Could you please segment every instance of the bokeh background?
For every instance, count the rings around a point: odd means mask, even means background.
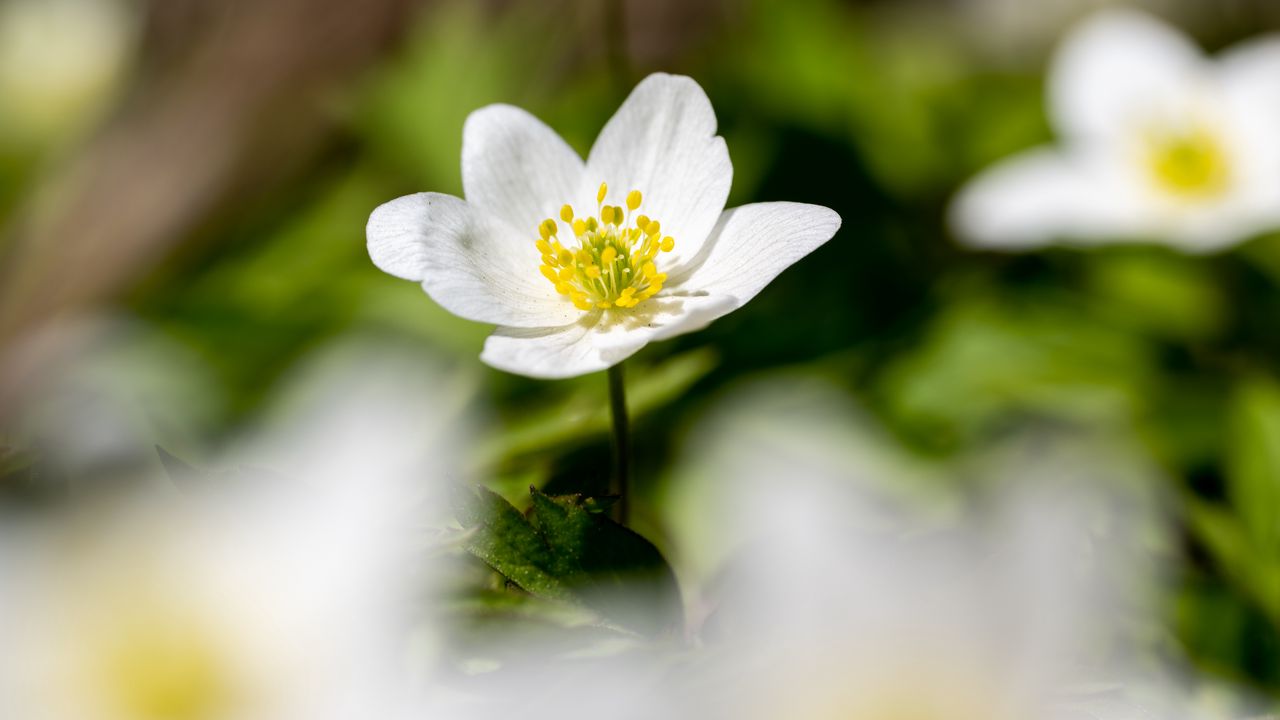
[[[678,459],[699,454],[691,427],[734,388],[772,378],[800,378],[861,409],[881,444],[934,469],[958,468],[1031,428],[1071,442],[1064,466],[1094,469],[1118,453],[1144,468],[1126,478],[1161,498],[1175,529],[1151,554],[1173,570],[1160,606],[1164,633],[1150,643],[1216,676],[1274,693],[1280,686],[1280,236],[1258,238],[1232,251],[1195,258],[1150,245],[1003,254],[967,250],[955,244],[944,222],[948,200],[968,177],[1000,157],[1051,138],[1042,103],[1046,59],[1067,27],[1104,3],[1081,0],[632,0],[425,0],[5,0],[0,5],[0,400],[0,495],[12,512],[31,513],[77,496],[98,483],[159,466],[155,445],[195,465],[211,462],[219,443],[271,411],[271,400],[316,350],[335,342],[408,351],[439,369],[477,422],[459,474],[514,496],[530,483],[555,491],[599,491],[607,485],[608,448],[604,376],[541,383],[491,370],[477,361],[488,328],[450,316],[413,285],[379,273],[367,259],[363,226],[375,205],[422,189],[459,194],[461,129],[467,113],[493,101],[528,107],[582,152],[636,81],[655,70],[693,75],[712,98],[735,169],[730,204],[790,199],[830,206],[845,219],[837,237],[784,274],[750,304],[701,332],[651,346],[627,364],[637,449],[636,527],[677,558],[667,526]],[[1210,51],[1280,28],[1280,5],[1270,0],[1167,0],[1142,6],[1186,30]],[[942,471],[927,492],[961,498],[984,491],[982,473]]]

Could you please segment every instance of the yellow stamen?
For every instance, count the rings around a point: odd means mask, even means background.
[[[1228,155],[1215,135],[1204,128],[1193,128],[1185,131],[1152,133],[1148,140],[1148,159],[1152,180],[1165,192],[1185,198],[1208,197],[1219,195],[1227,188],[1231,174]]]
[[[656,259],[660,253],[674,249],[674,238],[661,236],[661,222],[638,212],[643,202],[643,193],[637,189],[627,192],[624,205],[606,205],[608,186],[602,182],[597,193],[597,214],[578,217],[568,203],[560,208],[559,217],[572,231],[576,247],[565,247],[558,237],[559,226],[556,220],[549,218],[539,223],[536,245],[542,257],[541,273],[554,285],[556,292],[583,312],[597,310],[623,311],[634,307],[661,291],[667,275],[659,271]]]

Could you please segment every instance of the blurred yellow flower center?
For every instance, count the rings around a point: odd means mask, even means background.
[[[1211,133],[1200,127],[1189,131],[1153,134],[1148,140],[1149,166],[1153,179],[1159,187],[1167,192],[1184,197],[1200,197],[1216,195],[1225,190],[1230,175],[1227,155],[1218,139]]]
[[[230,700],[229,685],[224,659],[209,635],[176,618],[138,616],[111,627],[96,647],[94,673],[101,688],[121,717],[135,720],[202,720],[223,715]]]
[[[643,200],[640,190],[632,190],[625,198],[626,207],[606,204],[607,184],[602,183],[598,189],[596,215],[578,218],[570,205],[562,206],[559,223],[550,217],[539,224],[537,246],[542,258],[541,272],[555,287],[558,292],[581,310],[635,307],[661,290],[668,275],[658,272],[657,260],[660,253],[672,251],[675,241],[671,236],[662,236],[660,222],[638,212]],[[561,222],[566,226],[574,239],[567,247],[561,240]]]

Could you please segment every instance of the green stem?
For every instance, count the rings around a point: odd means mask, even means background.
[[[620,498],[617,505],[619,521],[625,525],[629,519],[629,488],[631,453],[630,449],[629,422],[625,396],[624,367],[622,362],[607,369],[610,399],[610,410],[612,422],[613,470],[613,492]]]

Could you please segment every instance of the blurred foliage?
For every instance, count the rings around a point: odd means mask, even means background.
[[[662,508],[646,507],[690,417],[739,377],[777,371],[822,375],[856,398],[908,448],[942,462],[988,447],[1025,420],[1048,419],[1098,434],[1134,435],[1169,480],[1184,537],[1179,584],[1167,601],[1178,638],[1201,665],[1280,691],[1280,386],[1274,376],[1280,355],[1280,238],[1264,238],[1226,257],[1188,257],[1154,248],[1117,247],[1004,256],[960,250],[950,240],[942,218],[949,193],[982,165],[1050,136],[1042,108],[1042,64],[1014,68],[992,62],[982,39],[956,30],[955,17],[931,5],[919,12],[895,3],[848,3],[831,0],[748,0],[656,69],[695,75],[713,99],[736,169],[731,203],[797,199],[831,206],[845,219],[838,237],[784,274],[748,306],[699,333],[647,348],[632,363],[631,407],[636,416],[641,524],[661,543]],[[225,408],[211,424],[224,432],[259,411],[272,386],[309,350],[346,333],[385,335],[422,344],[454,364],[474,366],[488,328],[450,316],[413,285],[384,276],[367,261],[363,226],[376,204],[420,189],[460,194],[461,129],[468,112],[493,101],[521,105],[545,119],[582,153],[624,93],[601,45],[580,40],[603,33],[589,3],[520,3],[499,7],[462,1],[430,4],[380,63],[344,90],[337,138],[299,184],[247,206],[225,209],[124,298],[125,308],[204,361]],[[582,533],[606,520],[563,496],[599,490],[607,467],[603,377],[544,384],[486,369],[475,406],[494,410],[469,465],[473,476],[513,500],[534,483],[532,522],[500,496],[481,493],[468,548],[534,596],[528,603],[494,587],[459,601],[469,612],[541,614],[540,596],[553,597],[597,568],[551,568],[535,558],[512,570],[511,547],[583,541]],[[10,144],[0,147],[0,213],[19,201],[46,151]],[[30,467],[27,454],[0,445],[0,478]]]

